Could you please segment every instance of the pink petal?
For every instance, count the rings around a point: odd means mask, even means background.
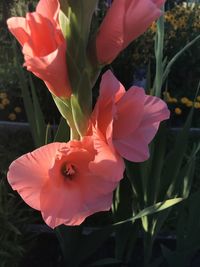
[[[124,158],[130,161],[135,162],[142,162],[148,159],[149,155],[149,152],[148,145],[145,140],[143,136],[140,132],[137,131],[132,134],[122,139],[114,139],[113,142],[115,148],[120,155]]]
[[[124,138],[136,129],[140,123],[143,116],[143,113],[145,97],[144,88],[135,87],[134,88],[130,88],[117,103],[116,106],[117,111],[113,126],[113,138],[116,139]]]
[[[13,189],[18,191],[24,201],[30,206],[35,209],[40,210],[40,196],[41,190],[48,178],[48,172],[49,166],[51,166],[54,160],[55,152],[64,145],[61,143],[53,143],[42,147],[30,153],[24,155],[19,158],[12,163],[9,168],[8,175],[8,180]]]
[[[100,95],[93,112],[92,119],[93,122],[95,126],[95,124],[96,118],[98,122],[98,127],[101,132],[108,141],[110,140],[112,135],[112,131],[113,117],[115,116],[116,110],[114,106],[114,103],[118,101],[125,93],[125,90],[123,86],[115,77],[109,69],[108,71],[107,71],[103,74],[102,79],[100,85]]]
[[[30,33],[30,37],[28,41],[28,44],[23,48],[23,52],[25,55],[34,56],[39,56],[37,57],[45,56],[52,52],[56,50],[58,45],[55,37],[57,33],[51,22],[47,19],[43,17],[39,14],[35,12],[31,13],[26,14],[26,20],[28,24]],[[29,47],[28,51],[27,47]]]
[[[143,33],[144,33],[154,20],[155,20],[162,14],[156,3],[153,2],[155,1],[149,0],[137,0],[133,1],[131,0],[126,10],[125,25],[125,30],[126,32],[124,42],[123,49],[127,47],[130,42],[135,39]]]
[[[107,70],[102,76],[101,82],[100,85],[100,98],[103,99],[102,102],[109,102],[115,100],[115,102],[117,102],[125,92],[125,90],[123,86],[112,73],[110,70]]]
[[[157,97],[150,96],[146,96],[145,102],[144,105],[144,114],[143,118],[139,127],[140,132],[142,132],[146,142],[150,143],[154,137],[158,129],[159,125],[161,121],[169,119],[170,115],[170,112],[165,102],[160,99]]]
[[[107,193],[104,191],[109,183],[102,180],[101,176],[92,175],[88,173],[89,174],[80,173],[80,175],[73,180],[64,182],[66,183],[59,186],[55,186],[51,181],[46,183],[41,192],[41,210],[43,218],[48,225],[53,228],[62,224],[71,225],[79,225],[89,216],[99,211],[109,210],[111,206],[112,202],[112,195],[113,189]]]
[[[58,47],[55,51],[48,55],[44,57],[33,57],[25,56],[25,65],[29,71],[33,72],[36,76],[42,79],[45,83],[50,91],[55,95],[59,97],[69,97],[71,94],[71,89],[67,73],[66,56],[65,58],[66,44],[64,43]],[[59,79],[58,76],[58,72],[59,74]]]
[[[118,0],[114,0],[112,4],[105,17],[101,25],[98,33],[96,39],[96,44],[97,56],[98,60],[101,64],[110,63],[122,49],[124,40],[124,18],[126,10],[125,11],[125,6],[126,0],[120,0],[120,3]]]
[[[115,151],[112,147],[107,144],[106,143],[101,137],[101,133],[97,131],[99,130],[97,129],[93,129],[93,132],[94,146],[98,153],[96,155],[94,161],[90,163],[89,167],[90,167],[91,172],[102,177],[103,180],[103,178],[115,183],[121,180],[123,177],[124,168],[125,168],[123,160]],[[107,192],[106,188],[105,190],[104,188],[105,192]],[[108,189],[110,190],[109,186]]]
[[[103,21],[101,25],[98,33],[96,39],[96,48],[97,58],[100,64],[107,64],[113,61],[119,53],[129,45],[132,40],[136,39],[140,35],[145,32],[147,28],[151,25],[151,23],[161,15],[161,12],[159,8],[163,3],[165,1],[157,0],[114,0]]]
[[[81,189],[78,183],[69,180],[68,182],[66,179],[65,184],[61,184],[60,186],[56,186],[52,181],[48,181],[43,188],[41,192],[41,199],[40,197],[41,205],[41,212],[44,220],[50,227],[54,228],[59,225],[65,223],[69,225],[79,224],[84,220],[79,217],[79,212],[81,209],[81,204],[83,200],[81,194]],[[75,219],[74,216],[77,216]]]
[[[7,24],[10,31],[16,38],[20,43],[23,46],[25,42],[29,39],[29,30],[27,26],[27,23],[25,18],[18,17],[14,17],[7,20]]]
[[[58,0],[40,0],[36,8],[36,12],[40,14],[44,17],[49,19],[53,23],[57,22],[58,15],[59,11],[60,5]]]
[[[160,99],[156,97],[150,96],[145,96],[144,109],[143,116],[141,121],[137,128],[128,135],[123,137],[124,138],[113,139],[114,146],[120,155],[130,161],[137,162],[141,162],[146,160],[149,156],[148,144],[152,141],[159,127],[160,122],[169,118],[169,111],[165,102]]]

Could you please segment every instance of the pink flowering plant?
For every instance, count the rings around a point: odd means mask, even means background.
[[[133,86],[126,90],[110,69],[102,73],[99,89],[99,95],[93,109],[92,102],[93,88],[104,66],[109,64],[136,38],[146,31],[152,22],[161,16],[164,0],[114,0],[109,7],[104,19],[99,28],[91,35],[90,31],[93,14],[98,3],[98,0],[39,0],[35,12],[28,12],[25,18],[17,17],[10,18],[7,22],[10,31],[20,43],[24,57],[24,66],[35,75],[43,80],[52,96],[66,126],[62,130],[62,140],[57,136],[53,142],[45,144],[15,160],[10,166],[7,177],[12,188],[17,191],[25,202],[31,207],[41,212],[43,219],[47,225],[58,230],[64,253],[68,250],[65,239],[70,237],[66,233],[69,226],[73,226],[73,233],[77,234],[75,226],[81,225],[88,216],[100,211],[108,211],[112,208],[114,218],[116,223],[113,227],[142,218],[143,227],[148,224],[147,215],[158,212],[179,202],[182,198],[175,198],[177,194],[169,194],[167,198],[156,198],[152,201],[141,204],[141,195],[137,196],[137,191],[131,192],[135,199],[135,207],[124,216],[119,216],[119,201],[125,209],[122,188],[128,185],[128,191],[143,180],[137,181],[135,163],[148,162],[152,150],[149,146],[158,131],[160,123],[169,119],[170,113],[165,102],[160,97],[161,88],[164,81],[161,69],[157,72],[153,95],[147,95],[143,87]],[[69,266],[80,266],[72,262],[66,255],[65,259]],[[70,139],[65,131],[67,124],[70,130]],[[162,59],[157,57],[157,64],[161,63]],[[105,229],[104,234],[109,230],[111,226]],[[144,190],[141,194],[145,196]]]

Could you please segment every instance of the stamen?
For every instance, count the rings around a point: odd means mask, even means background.
[[[61,171],[62,173],[65,177],[70,179],[70,181],[73,177],[75,173],[75,169],[73,165],[69,163],[65,163],[62,167]]]

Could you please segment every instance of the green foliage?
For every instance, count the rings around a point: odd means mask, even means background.
[[[110,236],[113,231],[115,232],[115,258],[103,259],[91,266],[105,266],[131,262],[132,254],[139,231],[143,230],[144,244],[144,265],[149,267],[155,238],[161,230],[171,212],[178,213],[177,234],[177,246],[175,252],[163,247],[163,254],[169,266],[184,266],[199,247],[199,238],[195,236],[195,229],[199,230],[199,215],[198,211],[199,193],[194,194],[179,207],[172,207],[190,195],[194,174],[196,158],[199,148],[199,144],[193,149],[188,150],[188,144],[193,108],[190,113],[184,127],[179,133],[171,150],[169,146],[169,130],[164,122],[161,126],[159,132],[150,147],[151,155],[149,160],[140,164],[126,162],[126,177],[120,184],[115,193],[115,198],[113,206],[113,215],[114,223],[84,236],[82,227],[58,227],[56,230],[67,266],[76,267],[85,262]],[[70,79],[74,92],[69,105],[54,96],[54,100],[65,119],[61,119],[57,132],[54,137],[54,141],[68,141],[70,135],[66,120],[73,130],[72,138],[86,132],[82,125],[86,125],[86,121],[91,112],[92,102],[91,97],[94,78],[99,74],[98,68],[92,73],[89,59],[86,50],[90,30],[90,24],[97,1],[63,1],[62,11],[60,18],[62,30],[68,39],[67,59]],[[4,184],[0,182],[0,226],[4,229],[0,233],[0,241],[3,245],[0,249],[0,261],[3,266],[17,266],[16,259],[20,259],[24,252],[23,246],[21,242],[22,238],[21,226],[27,219],[15,200],[15,196],[7,192]],[[16,63],[18,71],[18,76],[25,104],[27,115],[36,147],[43,145],[51,140],[50,127],[46,126],[39,102],[34,83],[31,77],[27,78],[22,69],[20,61],[16,52]],[[187,39],[186,46],[175,55],[168,51],[166,60],[162,60],[165,51],[164,42],[168,45],[171,41],[164,36],[164,21],[162,17],[158,23],[158,31],[156,39],[156,76],[154,86],[154,94],[160,97],[163,84],[171,71],[177,58],[185,52],[190,53],[188,48],[197,41],[198,37],[192,41]],[[140,38],[135,43],[138,49],[148,50],[152,48],[148,42],[144,45],[138,45]],[[20,2],[19,9],[25,11],[24,3]],[[126,50],[122,57],[132,53],[132,50]],[[153,41],[154,32],[152,27],[150,35]],[[194,220],[198,222],[196,229],[193,228]],[[81,20],[83,14],[87,14],[84,21]],[[167,58],[172,59],[167,65]],[[122,73],[125,77],[127,69]],[[144,64],[148,64],[147,58]],[[132,55],[131,60],[136,56]],[[130,67],[127,63],[129,72]]]
[[[162,245],[162,252],[166,262],[164,266],[174,267],[179,266],[184,267],[189,266],[191,261],[195,254],[200,248],[200,239],[198,233],[200,229],[200,215],[199,211],[200,191],[198,191],[190,195],[187,201],[184,201],[177,210],[178,213],[177,218],[176,231],[177,235],[176,248],[172,250],[166,246]]]
[[[31,130],[35,145],[37,147],[43,146],[45,142],[46,132],[46,126],[43,114],[38,99],[33,81],[30,75],[29,76],[29,80],[27,81],[24,71],[19,61],[16,44],[14,42],[13,47],[14,53],[16,61],[15,63],[16,65],[17,73],[19,81],[25,108],[28,120],[30,124]]]
[[[193,113],[193,108],[190,112],[184,126],[178,134],[173,148],[169,150],[169,139],[168,141],[169,132],[166,123],[162,123],[158,132],[150,147],[150,158],[146,162],[138,164],[126,162],[126,167],[127,175],[130,181],[132,189],[129,198],[130,203],[127,210],[127,204],[123,200],[124,193],[122,190],[120,199],[122,207],[120,209],[128,214],[131,204],[135,216],[140,215],[146,207],[153,205],[158,202],[177,197],[187,198],[190,192],[194,173],[196,156],[199,150],[199,144],[195,149],[188,152],[188,144],[189,136]],[[161,98],[161,91],[164,83],[174,63],[183,53],[188,48],[199,39],[199,35],[176,54],[171,61],[163,60],[164,38],[164,22],[162,16],[157,23],[157,33],[155,43],[156,72],[155,77],[153,94]],[[141,220],[142,224],[144,241],[144,266],[149,266],[151,258],[154,241],[156,237],[169,215],[172,209],[170,208],[155,214],[151,213],[151,209],[147,208],[149,212],[147,216],[141,216]],[[121,251],[125,251],[126,247],[133,250],[135,244],[130,244],[130,237],[122,232],[116,234],[116,238],[121,240]],[[128,230],[132,235],[132,240],[136,240],[137,234],[134,226],[129,226]],[[117,258],[126,262],[130,261],[130,258],[125,254],[121,256],[118,252]],[[117,219],[118,213],[114,213]],[[115,199],[120,197],[116,194]],[[124,191],[129,195],[127,190]]]
[[[23,226],[30,220],[25,214],[25,209],[20,206],[21,204],[14,194],[9,192],[8,186],[3,179],[0,179],[0,245],[0,263],[1,267],[6,267],[10,266],[17,267],[25,252],[24,242],[25,238],[23,231],[24,231]]]

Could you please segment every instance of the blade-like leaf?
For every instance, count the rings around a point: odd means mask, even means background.
[[[163,56],[164,38],[164,16],[162,16],[158,19],[157,24],[157,28],[155,44],[155,48],[156,66],[156,72],[154,86],[154,95],[160,97],[161,95],[161,90],[163,82],[162,80],[163,74]]]
[[[79,0],[75,0],[77,1],[72,0],[68,0],[69,5],[76,16],[77,21],[79,29],[80,34],[82,37],[87,46],[88,39],[89,35],[91,22],[93,14],[98,2],[98,0],[83,0],[85,1]]]
[[[151,206],[146,208],[141,211],[136,215],[128,219],[118,222],[114,224],[113,225],[113,226],[117,226],[128,222],[134,221],[141,218],[142,217],[159,212],[175,205],[183,201],[183,198],[173,198],[175,199],[171,199],[161,202],[157,203]]]
[[[61,117],[59,125],[54,139],[54,142],[68,142],[70,139],[70,130],[68,125],[66,121],[63,117]]]
[[[80,136],[84,136],[84,133],[85,135],[87,129],[88,119],[87,114],[85,114],[81,108],[78,100],[76,96],[74,95],[72,95],[71,98],[71,103],[73,118],[74,123],[77,130]]]
[[[200,39],[200,35],[199,35],[191,41],[182,48],[169,62],[166,67],[163,74],[163,84],[166,79],[171,69],[171,68],[173,65],[182,54],[194,44]]]
[[[45,119],[44,121],[44,116],[41,109],[38,98],[36,93],[36,89],[34,85],[33,81],[30,74],[29,75],[29,82],[31,90],[33,104],[34,112],[34,118],[36,129],[37,137],[38,147],[39,147],[45,144],[46,128]]]
[[[120,262],[122,261],[112,258],[107,258],[100,260],[88,266],[100,266],[104,267],[102,266],[107,266],[111,265],[113,266],[118,265],[123,262]]]

